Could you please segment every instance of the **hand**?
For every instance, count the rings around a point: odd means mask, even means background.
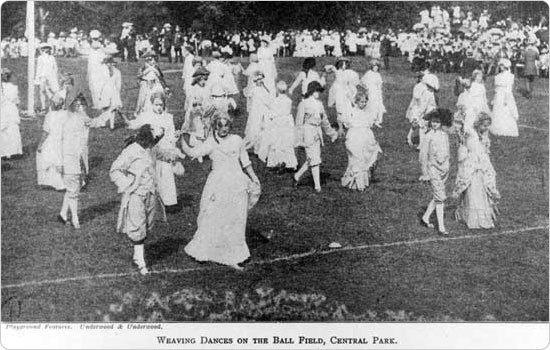
[[[335,142],[338,138],[338,134],[334,134],[331,138],[331,142]]]

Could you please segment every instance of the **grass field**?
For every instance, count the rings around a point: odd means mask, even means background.
[[[498,226],[493,230],[470,231],[452,218],[456,200],[447,201],[446,224],[451,236],[443,238],[419,224],[419,217],[431,198],[427,186],[416,181],[419,175],[417,153],[404,145],[408,126],[404,116],[415,80],[402,58],[393,58],[391,71],[382,71],[386,110],[383,128],[374,131],[384,153],[381,158],[376,181],[365,193],[351,192],[339,184],[348,162],[343,141],[325,144],[321,169],[324,181],[322,193],[316,194],[308,178],[295,190],[289,175],[275,175],[254,157],[252,162],[262,184],[262,198],[249,215],[247,237],[253,259],[242,274],[215,264],[198,264],[182,251],[195,232],[200,196],[211,164],[185,161],[186,175],[176,180],[182,210],[168,216],[168,224],[160,223],[146,242],[146,257],[154,273],[146,277],[139,276],[131,265],[131,248],[124,236],[114,233],[119,199],[107,173],[130,132],[123,128],[91,130],[89,143],[92,181],[80,197],[81,231],[55,222],[64,194],[39,188],[36,183],[35,154],[44,118],[21,122],[25,156],[2,164],[2,240],[1,244],[3,320],[23,321],[158,320],[307,320],[420,321],[548,321],[548,115],[548,80],[536,79],[534,96],[530,101],[515,93],[520,115],[520,138],[492,138],[492,160],[497,172],[497,185],[502,194]],[[179,127],[183,120],[181,74],[170,70],[181,69],[181,65],[161,63],[174,94],[167,104]],[[122,63],[124,105],[133,111],[137,93],[135,76],[139,65]],[[456,99],[452,92],[455,76],[440,74],[440,106],[453,109]],[[279,77],[290,84],[301,67],[301,59],[283,58],[277,61]],[[26,99],[26,63],[22,61],[1,62],[15,72],[24,106]],[[59,60],[60,69],[85,76],[86,60]],[[456,141],[451,136],[453,164],[447,190],[452,188],[456,171]],[[362,75],[366,68],[366,60],[355,57],[352,67]],[[236,132],[242,135],[247,116],[236,117]],[[327,244],[337,241],[345,248],[331,252]],[[485,82],[491,100],[493,92],[493,77]],[[318,59],[318,68],[332,60]],[[273,237],[268,241],[262,237],[269,233]],[[525,82],[516,80],[516,89]]]

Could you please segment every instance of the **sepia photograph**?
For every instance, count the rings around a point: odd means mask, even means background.
[[[549,5],[542,1],[475,2],[471,1],[6,1],[1,5],[1,296],[2,346],[10,348],[28,332],[84,332],[92,338],[121,326],[129,337],[151,331],[150,341],[161,347],[200,348],[413,348],[399,333],[357,335],[354,327],[436,327],[477,325],[480,340],[485,326],[549,326]],[[196,324],[206,330],[225,325],[232,328],[265,327],[240,338],[176,331]],[[299,327],[327,327],[299,335]],[[267,333],[271,326],[286,327],[286,331]],[[441,339],[438,348],[454,347]]]

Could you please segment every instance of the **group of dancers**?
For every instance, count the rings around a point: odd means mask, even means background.
[[[183,76],[185,120],[180,130],[175,127],[173,115],[166,111],[166,101],[170,94],[153,52],[149,54],[139,74],[140,88],[134,118],[121,114],[120,73],[111,57],[89,56],[88,77],[93,106],[101,115],[91,119],[87,114],[88,101],[69,75],[60,82],[51,82],[52,76],[47,74],[40,79],[49,107],[43,124],[43,135],[36,154],[38,184],[66,191],[57,220],[80,229],[78,210],[79,193],[86,184],[88,169],[88,136],[90,128],[114,124],[114,117],[120,116],[129,130],[136,130],[110,169],[110,176],[122,197],[116,230],[127,235],[134,247],[133,261],[142,275],[149,273],[144,257],[144,243],[156,220],[166,220],[166,213],[177,205],[176,176],[185,176],[182,159],[189,157],[201,161],[207,156],[212,162],[212,168],[203,190],[195,235],[184,251],[198,261],[214,261],[240,270],[250,254],[244,237],[248,212],[257,202],[261,193],[260,182],[253,169],[249,158],[251,153],[268,166],[282,172],[285,168],[293,171],[292,183],[296,186],[307,171],[311,171],[316,193],[321,191],[320,173],[321,153],[325,134],[333,141],[344,137],[349,163],[342,176],[341,184],[349,189],[363,191],[371,184],[381,150],[372,128],[382,127],[385,111],[379,60],[370,60],[368,71],[361,77],[351,68],[350,59],[343,57],[317,72],[315,58],[306,58],[290,89],[285,81],[279,80],[273,57],[251,57],[247,70],[236,70],[217,52],[209,64],[193,55],[192,48],[186,48]],[[406,141],[419,150],[420,180],[429,182],[432,198],[421,221],[426,227],[435,228],[429,217],[436,211],[438,233],[448,234],[444,222],[445,185],[450,167],[449,134],[456,134],[459,140],[457,179],[452,195],[460,200],[455,217],[472,229],[494,227],[499,193],[496,187],[496,175],[490,160],[489,131],[495,135],[518,136],[516,120],[518,115],[512,92],[514,77],[509,71],[510,62],[504,59],[499,62],[500,72],[495,78],[496,91],[491,110],[487,102],[482,71],[474,71],[471,79],[462,79],[463,93],[459,96],[456,113],[439,107],[436,97],[440,81],[428,70],[422,73],[413,91],[413,98],[405,114],[412,126]],[[11,71],[2,69],[2,143],[10,142],[10,147],[20,147],[22,139],[12,140],[18,132],[4,127],[4,120],[17,119],[17,86],[9,82]],[[248,84],[243,92],[247,100],[247,117],[244,138],[232,133],[233,117],[237,104],[231,97],[239,93],[234,73],[241,71],[248,77]],[[320,96],[327,88],[327,79],[331,74],[333,83],[328,90],[328,106],[336,111],[338,128],[333,127]],[[295,148],[305,149],[306,161],[298,167]],[[292,113],[294,91],[301,88],[295,118]],[[47,47],[43,47],[45,56],[49,54]]]

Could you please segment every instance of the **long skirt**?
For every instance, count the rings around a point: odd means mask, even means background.
[[[494,221],[496,217],[495,207],[487,192],[487,189],[483,179],[483,173],[480,171],[476,171],[473,176],[469,187],[460,195],[458,208],[455,212],[455,216],[457,220],[466,224],[468,228],[473,229],[483,228],[488,229],[494,227]]]
[[[248,180],[240,168],[232,171],[223,171],[226,169],[212,170],[208,178],[202,194],[200,205],[200,212],[197,220],[198,228],[192,240],[185,248],[186,253],[199,261],[211,261],[227,265],[234,265],[242,262],[249,258],[250,254],[245,238],[245,233],[248,210]]]

